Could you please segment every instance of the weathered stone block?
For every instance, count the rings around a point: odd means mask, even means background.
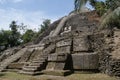
[[[56,53],[71,53],[71,46],[66,46],[62,47],[56,48]]]
[[[48,70],[54,70],[55,64],[55,62],[49,62],[46,68]]]
[[[60,41],[56,43],[56,47],[69,46],[71,45],[71,39],[66,39],[61,41]]]
[[[22,68],[24,65],[24,63],[13,63],[9,64],[7,68],[10,69],[22,69]]]
[[[53,61],[53,62],[57,60],[57,54],[51,54],[49,55],[48,56],[48,61]]]
[[[64,62],[49,62],[46,69],[49,70],[64,70],[65,64]]]
[[[28,46],[27,47],[31,49],[34,48],[32,49],[40,50],[44,49],[45,45],[43,44],[39,45],[38,43],[38,45],[34,45]]]
[[[67,54],[59,53],[60,54],[55,53],[57,54],[52,54],[48,55],[48,61],[55,62],[64,62],[67,58]]]
[[[64,70],[65,64],[65,62],[61,63],[55,63],[55,68],[53,69],[58,70]]]
[[[59,53],[57,58],[57,62],[61,62],[61,61],[65,62],[67,58],[67,54]]]
[[[69,70],[45,70],[41,72],[44,73],[46,75],[61,76],[66,76],[71,74],[72,72]]]
[[[36,50],[43,50],[45,48],[43,47],[35,47]]]
[[[74,52],[83,51],[89,51],[90,49],[90,45],[88,39],[88,37],[86,36],[83,36],[79,37],[74,37],[73,42],[73,50]]]
[[[83,53],[81,54],[72,54],[73,66],[74,69],[84,70],[85,69],[98,69],[98,61],[99,57],[98,59],[98,54],[94,53],[84,53],[86,54]]]
[[[50,70],[63,70],[65,66],[67,57],[67,54],[61,53],[54,53],[56,54],[52,54],[48,56],[48,62],[47,69]]]
[[[89,68],[92,69],[98,69],[99,65],[99,55],[97,54],[90,54],[89,56],[88,54],[89,62]]]

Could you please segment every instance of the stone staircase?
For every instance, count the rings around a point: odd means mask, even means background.
[[[23,74],[33,75],[40,74],[40,71],[46,68],[47,61],[48,55],[50,52],[54,50],[55,46],[54,44],[50,44],[48,47],[43,50],[44,51],[39,52],[39,54],[35,59],[34,57],[33,61],[28,64],[23,66],[22,70],[19,72]]]
[[[26,52],[27,48],[24,48],[22,49],[16,53],[17,54],[12,55],[6,59],[1,62],[0,65],[0,72],[4,71],[5,68],[10,64],[18,59]]]
[[[21,56],[21,57],[18,62],[27,62],[34,51],[34,49],[30,49],[32,48],[28,49],[27,49],[25,54]]]
[[[43,59],[41,58],[38,60],[33,60],[30,64],[26,65],[21,69],[23,70],[19,72],[23,74],[35,75],[40,73],[40,71],[44,69],[46,63],[46,59],[44,57]]]

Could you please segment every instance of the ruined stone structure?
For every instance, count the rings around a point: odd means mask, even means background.
[[[120,35],[120,31],[118,30],[111,30],[105,31],[106,30],[100,31],[98,33],[99,22],[99,18],[96,13],[97,12],[91,11],[93,12],[85,12],[77,14],[73,13],[67,16],[60,19],[61,20],[56,21],[50,25],[47,30],[40,35],[32,45],[30,45],[23,47],[11,55],[9,50],[6,58],[3,58],[4,54],[0,57],[1,62],[0,63],[0,71],[13,70],[17,71],[20,73],[33,75],[42,73],[56,75],[65,75],[71,72],[76,71],[100,71],[109,74],[109,75],[120,76],[120,58],[119,49]],[[109,32],[110,31],[110,33],[105,33],[105,32]],[[112,32],[114,33],[112,35],[111,32]],[[7,51],[3,52],[6,53],[6,52]]]

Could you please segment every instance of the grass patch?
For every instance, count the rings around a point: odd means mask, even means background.
[[[0,76],[0,80],[31,80],[29,79],[33,76],[24,75],[12,72],[4,72],[6,73],[1,73],[4,75]]]
[[[0,73],[0,80],[120,80],[120,79],[114,78],[116,77],[111,77],[104,74],[97,73],[93,74],[81,74],[83,73],[79,74],[72,74],[68,76],[64,77],[60,77],[59,75],[59,77],[57,76],[43,75],[32,76],[20,74],[13,72],[6,72],[4,73]]]
[[[111,77],[107,75],[98,73],[94,73],[96,74],[73,74],[69,76],[66,77],[70,79],[68,80],[120,80],[114,77]]]

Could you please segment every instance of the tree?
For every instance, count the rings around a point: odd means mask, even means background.
[[[41,25],[40,26],[41,28],[39,32],[41,33],[46,30],[49,26],[51,22],[49,19],[45,19]]]
[[[97,0],[75,0],[74,3],[75,7],[75,11],[79,12],[81,10],[82,6],[86,6],[84,5],[89,1],[90,1],[90,4],[94,7],[97,1]]]
[[[104,0],[106,1],[106,5],[108,9],[114,10],[119,7],[120,7],[120,0]]]
[[[20,33],[18,31],[18,27],[19,27],[16,23],[16,21],[12,21],[10,25],[11,31],[11,36],[10,43],[10,47],[12,47],[16,46],[20,44],[20,40],[19,42],[20,38]]]
[[[102,19],[101,22],[100,29],[104,29],[109,28],[110,29],[116,27],[120,29],[120,7],[119,7],[114,10],[109,12],[109,14],[105,14]]]
[[[75,0],[74,3],[75,7],[75,11],[79,11],[83,5],[85,5],[88,0]]]
[[[112,24],[116,25],[117,23],[117,26],[120,26],[119,24],[120,20],[120,0],[105,0],[104,4],[103,2],[99,3],[99,1],[95,0],[75,0],[75,10],[78,11],[82,8],[81,7],[87,3],[87,1],[90,1],[91,5],[95,7],[96,10],[100,13],[102,17],[101,22],[101,26],[103,27],[107,27],[105,26],[110,27],[110,24]]]
[[[75,11],[80,12],[82,7],[82,6],[86,6],[84,5],[89,1],[92,6],[93,8],[94,6],[94,8],[100,16],[104,14],[106,11],[106,6],[105,2],[96,0],[75,0]]]
[[[27,43],[33,40],[35,36],[36,33],[32,30],[30,29],[28,29],[23,35],[22,37],[23,43]]]
[[[105,2],[107,7],[107,11],[106,14],[103,15],[101,19],[101,24],[100,28],[102,29],[107,28],[114,28],[115,27],[120,28],[120,0],[106,0]],[[114,6],[113,7],[113,5],[114,5]]]
[[[18,25],[18,31],[24,33],[27,31],[27,25],[24,25],[24,23],[20,23],[22,24]]]
[[[95,3],[94,6],[95,9],[99,16],[102,16],[105,12],[106,14],[107,8],[105,2],[101,1],[99,3],[99,1]]]
[[[11,35],[11,31],[9,30],[1,30],[0,33],[0,51],[1,51],[8,48],[10,45],[10,41],[11,37],[10,39]]]

